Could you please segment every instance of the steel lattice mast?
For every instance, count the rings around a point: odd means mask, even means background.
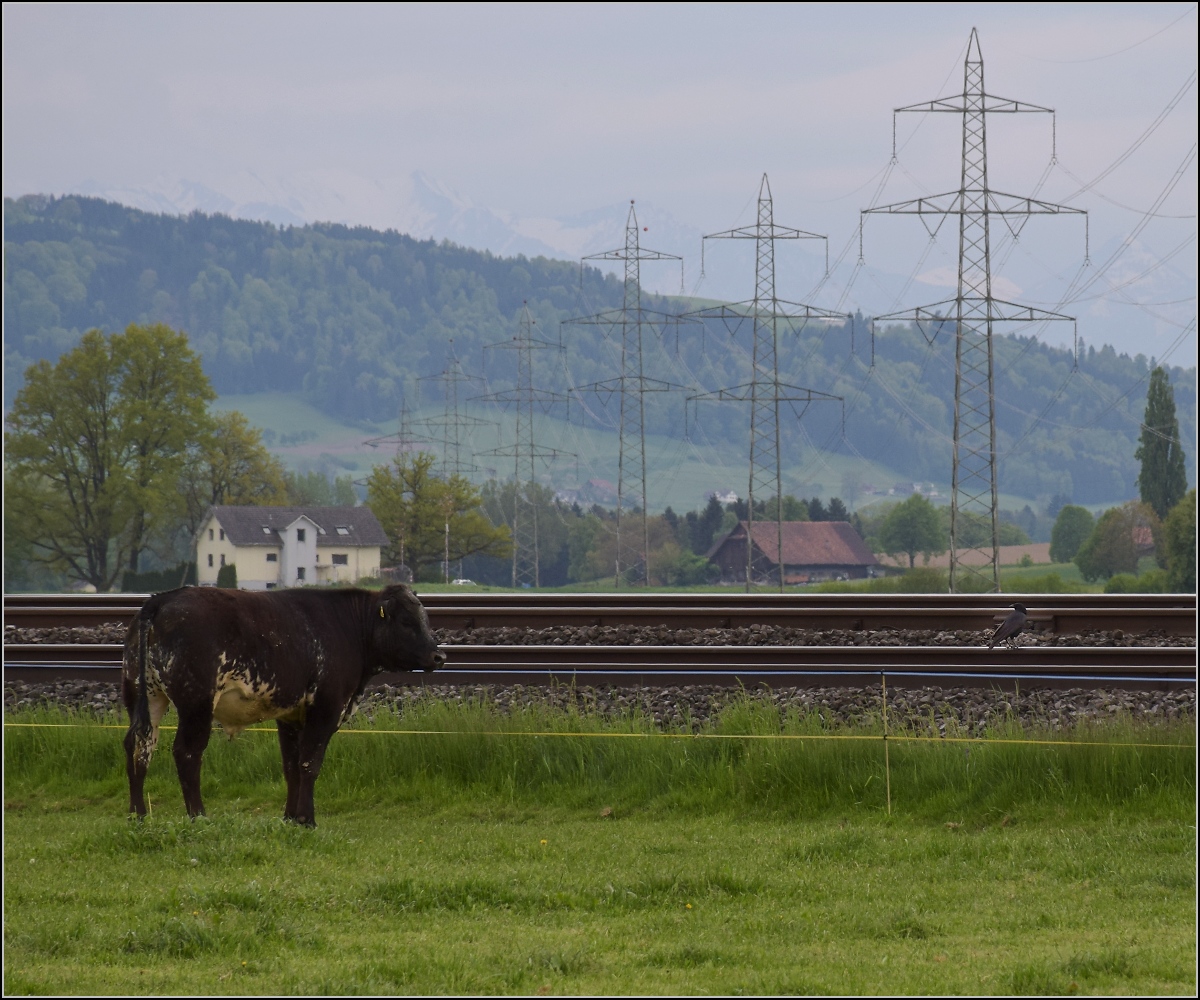
[[[909,112],[942,112],[962,115],[962,154],[960,190],[866,210],[862,213],[959,216],[959,255],[956,298],[875,318],[879,320],[909,320],[934,323],[934,336],[943,321],[952,321],[956,332],[955,390],[950,541],[950,591],[959,591],[970,575],[993,591],[999,591],[998,496],[995,425],[993,327],[996,322],[1074,321],[1072,317],[996,299],[992,293],[990,220],[993,215],[1002,218],[1015,239],[1031,214],[1087,214],[1084,210],[995,191],[988,184],[986,126],[988,113],[1053,113],[1053,109],[989,95],[984,88],[984,69],[977,31],[973,27],[965,60],[963,93],[895,109],[894,114]],[[985,519],[987,542],[969,544],[966,522],[971,515]]]
[[[776,556],[780,591],[784,588],[782,463],[779,410],[782,402],[842,401],[840,397],[781,382],[778,366],[779,321],[802,320],[802,326],[815,319],[845,321],[848,315],[779,299],[776,293],[775,240],[789,239],[827,239],[820,235],[778,225],[773,220],[773,201],[767,176],[764,172],[758,197],[756,224],[709,235],[702,239],[755,239],[756,248],[755,297],[751,302],[702,310],[687,315],[697,318],[719,317],[734,331],[748,319],[753,332],[751,381],[742,385],[695,395],[689,399],[750,402],[750,440],[746,552],[746,588],[749,592],[755,577],[753,531],[755,498],[776,498]]]
[[[450,338],[445,365],[438,375],[421,377],[418,382],[437,382],[443,386],[443,412],[441,417],[427,418],[421,421],[422,426],[438,431],[434,439],[442,445],[442,476],[447,477],[454,474],[459,476],[478,471],[478,467],[471,461],[463,458],[463,448],[468,446],[469,429],[484,426],[493,426],[493,422],[461,412],[459,387],[468,384],[477,384],[483,381],[482,377],[466,374],[454,349],[454,341]]]
[[[625,244],[621,248],[587,256],[581,260],[624,261],[623,308],[565,321],[564,325],[598,325],[620,330],[620,366],[617,378],[575,387],[579,390],[619,395],[619,445],[616,520],[616,544],[615,587],[620,588],[623,567],[640,566],[642,581],[647,584],[650,580],[645,431],[645,393],[680,388],[662,380],[647,378],[644,371],[643,328],[657,321],[670,321],[672,317],[643,308],[641,299],[640,266],[642,261],[682,261],[682,257],[641,247],[639,224],[632,199],[625,227]],[[631,493],[640,507],[641,529],[636,543],[631,544],[628,531],[624,529],[624,508]]]
[[[538,549],[537,505],[530,493],[535,482],[536,464],[539,459],[546,460],[571,454],[563,451],[538,447],[535,436],[534,403],[549,406],[567,399],[564,394],[534,387],[532,353],[536,349],[561,349],[561,345],[533,337],[535,321],[525,303],[520,317],[518,334],[509,341],[486,345],[490,348],[516,350],[518,362],[516,386],[511,390],[487,394],[478,398],[506,404],[515,404],[516,422],[514,446],[491,449],[487,454],[514,457],[514,500],[512,530],[513,544],[512,583],[514,587],[540,586],[540,561]]]

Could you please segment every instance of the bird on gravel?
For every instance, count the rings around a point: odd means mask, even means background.
[[[1027,609],[1021,604],[1015,603],[1011,605],[1012,611],[995,629],[988,643],[989,650],[999,642],[1004,641],[1012,648],[1016,646],[1016,638],[1023,630],[1027,620]]]

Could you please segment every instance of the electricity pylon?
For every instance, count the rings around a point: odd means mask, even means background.
[[[764,172],[759,192],[757,223],[702,237],[756,240],[756,281],[754,298],[748,302],[713,307],[686,314],[689,318],[722,318],[732,335],[748,320],[754,329],[751,380],[738,386],[692,395],[688,401],[716,400],[750,402],[750,440],[746,559],[746,591],[750,590],[755,578],[753,529],[755,494],[776,497],[776,553],[780,591],[784,589],[783,529],[783,503],[779,409],[782,402],[809,404],[822,401],[844,401],[840,397],[780,381],[777,356],[780,322],[802,321],[798,333],[810,320],[853,320],[851,315],[779,299],[776,294],[775,240],[789,239],[823,239],[827,237],[775,224],[773,217],[773,202],[767,176]]]
[[[1073,317],[995,298],[992,293],[990,218],[998,215],[1016,239],[1031,215],[1087,214],[1084,210],[993,190],[988,185],[986,130],[987,114],[1054,113],[1052,109],[987,94],[984,87],[984,68],[977,32],[973,27],[965,60],[963,93],[894,109],[894,114],[909,112],[942,112],[962,115],[962,158],[959,190],[864,210],[863,214],[917,214],[931,235],[937,231],[923,217],[955,215],[959,216],[959,254],[956,298],[874,318],[878,321],[912,321],[924,331],[926,322],[932,324],[933,336],[925,335],[931,344],[942,324],[952,324],[956,332],[955,390],[950,538],[950,591],[957,592],[972,576],[994,592],[1000,591],[993,343],[993,325],[998,322],[1073,321]],[[965,540],[970,514],[987,520],[987,542],[973,544]],[[986,557],[981,566],[973,552]]]
[[[422,445],[430,442],[426,435],[415,434],[412,430],[413,421],[411,409],[408,407],[406,398],[402,395],[398,421],[398,430],[396,434],[380,436],[365,440],[363,444],[375,448],[382,444],[395,444],[397,459],[402,452],[414,451],[414,445]]]
[[[619,395],[619,449],[617,486],[615,587],[620,588],[623,568],[638,567],[641,580],[648,585],[650,581],[645,433],[645,394],[684,387],[645,376],[643,364],[643,326],[675,320],[667,314],[642,308],[639,264],[643,261],[683,261],[681,257],[641,247],[638,221],[632,199],[625,228],[624,247],[587,256],[581,260],[624,261],[623,303],[619,310],[606,310],[593,315],[565,320],[564,325],[594,325],[620,331],[620,368],[617,377],[575,387],[575,391],[593,391],[609,397]],[[631,544],[628,531],[623,529],[624,506],[630,493],[641,508],[641,529],[636,542]]]
[[[560,344],[533,337],[534,320],[526,303],[522,309],[518,334],[508,341],[487,345],[491,349],[517,350],[518,370],[515,389],[491,393],[476,398],[507,404],[515,404],[516,414],[515,442],[512,446],[493,449],[484,454],[514,457],[514,502],[512,527],[513,543],[512,586],[540,586],[540,562],[538,548],[537,504],[529,492],[535,481],[535,468],[538,460],[548,461],[559,456],[575,457],[569,452],[537,446],[534,430],[533,411],[535,402],[546,411],[551,405],[568,400],[565,394],[533,386],[532,350],[561,349]]]
[[[432,438],[442,445],[442,475],[447,478],[451,475],[462,475],[478,471],[478,466],[463,457],[463,450],[471,429],[486,426],[494,426],[493,422],[461,412],[459,386],[467,384],[484,382],[481,377],[467,374],[454,350],[454,341],[450,338],[445,366],[438,375],[419,377],[418,382],[439,382],[443,387],[443,412],[441,417],[426,418],[419,423],[437,432]]]

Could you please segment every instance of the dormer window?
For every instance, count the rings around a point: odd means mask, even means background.
[[[298,542],[306,542],[306,529],[301,528],[297,530],[296,536]]]

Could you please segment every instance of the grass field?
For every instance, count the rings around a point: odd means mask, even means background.
[[[147,784],[154,812],[141,824],[128,819],[117,722],[46,710],[9,716],[9,723],[82,723],[76,728],[6,728],[5,993],[1124,993],[1195,993],[1195,729],[1192,722],[1139,727],[1120,720],[1067,735],[1076,745],[1045,744],[999,720],[988,744],[889,741],[892,814],[887,814],[882,745],[877,739],[781,740],[776,735],[863,737],[880,729],[838,730],[746,700],[729,708],[703,738],[657,735],[637,716],[610,725],[586,713],[533,711],[505,718],[484,705],[424,703],[399,716],[381,712],[335,737],[317,791],[318,829],[286,826],[276,741],[270,732],[214,739],[204,760],[208,819],[184,819],[166,731]],[[405,728],[451,735],[400,735]]]

